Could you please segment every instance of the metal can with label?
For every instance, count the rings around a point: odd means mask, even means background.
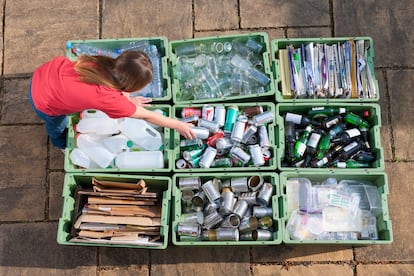
[[[257,125],[261,125],[266,124],[274,121],[274,116],[273,112],[269,111],[267,111],[260,114],[253,116],[253,120]]]
[[[259,114],[263,113],[263,108],[264,107],[256,105],[258,106],[252,106],[243,108],[243,113],[247,116],[251,118],[256,115]]]
[[[217,154],[217,150],[215,148],[211,147],[207,147],[207,149],[205,150],[199,163],[199,166],[202,168],[209,168],[214,160]]]
[[[180,119],[180,121],[188,123],[191,123],[196,124],[198,122],[199,118],[199,116],[195,115],[188,117],[184,117]]]
[[[180,149],[181,151],[190,150],[200,149],[204,147],[203,141],[199,138],[195,138],[197,139],[189,140],[181,140],[180,143]]]
[[[207,140],[207,145],[212,147],[216,147],[216,144],[219,139],[224,137],[224,132],[222,130],[218,130],[217,132],[210,136]]]
[[[200,109],[198,108],[188,107],[186,107],[182,109],[181,116],[182,118],[194,116],[198,116],[200,118],[202,115],[202,113]]]
[[[270,147],[270,143],[268,134],[267,127],[263,125],[262,125],[258,127],[258,131],[259,143],[260,147],[264,148],[266,149]]]
[[[233,144],[230,139],[231,138],[225,137],[221,138],[216,141],[215,149],[216,148],[218,156],[219,155],[226,155],[230,150],[233,146]]]
[[[228,106],[226,112],[226,118],[224,126],[224,131],[231,132],[233,128],[233,126],[237,118],[239,109],[236,105],[230,105],[232,106]]]
[[[214,116],[214,121],[218,123],[220,127],[223,127],[225,123],[226,117],[226,110],[224,106],[217,106],[215,107]]]
[[[204,119],[200,119],[198,122],[198,126],[200,127],[204,127],[208,129],[210,133],[216,133],[220,128],[219,124],[216,122]]]
[[[230,151],[231,156],[242,162],[243,165],[249,162],[251,158],[252,157],[241,148],[239,147],[233,147]]]
[[[243,134],[241,142],[245,144],[246,144],[257,131],[257,127],[254,125],[250,125]]]
[[[192,129],[196,136],[196,138],[205,139],[207,139],[209,137],[210,133],[209,129],[208,129],[204,127],[193,127]]]
[[[261,147],[257,144],[249,146],[250,155],[254,165],[255,166],[257,167],[262,166],[266,163],[265,162],[263,154]]]
[[[242,115],[240,115],[234,125],[231,135],[231,139],[233,142],[240,143],[242,140],[245,129],[248,119],[246,116]]]
[[[205,120],[212,121],[214,120],[214,106],[213,106],[206,104],[202,106],[202,114],[201,118]]]

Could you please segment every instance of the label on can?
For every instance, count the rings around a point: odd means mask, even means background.
[[[191,107],[186,107],[182,109],[182,114],[180,115],[184,118],[185,117],[198,116],[200,118],[202,115],[202,113],[200,109]]]
[[[202,110],[202,119],[210,121],[213,121],[214,119],[214,106],[209,105],[205,104],[207,105],[203,105]]]

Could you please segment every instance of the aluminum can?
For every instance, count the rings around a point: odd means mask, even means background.
[[[269,216],[271,217],[273,213],[272,207],[271,207],[253,206],[253,216],[254,216],[258,218],[265,217],[265,216]]]
[[[248,120],[246,116],[242,115],[240,116],[239,116],[237,120],[234,124],[234,126],[231,135],[231,140],[234,142],[240,143],[242,140],[243,135],[245,130],[246,124]]]
[[[177,229],[177,234],[181,236],[182,235],[196,237],[200,236],[201,231],[201,227],[199,224],[195,224],[179,223]]]
[[[207,147],[207,148],[204,152],[200,161],[199,162],[199,166],[202,168],[209,168],[216,157],[217,151],[215,148],[211,147]]]
[[[210,203],[214,204],[218,207],[220,204],[222,198],[221,195],[218,190],[218,186],[217,188],[215,184],[214,186],[213,180],[208,180],[210,181],[205,182],[201,187],[206,196],[210,202]]]
[[[220,127],[223,127],[225,123],[226,117],[226,110],[224,106],[217,106],[215,107],[214,116],[214,121],[218,123]]]
[[[264,178],[260,175],[254,175],[250,177],[249,178],[247,184],[250,191],[256,191],[260,189],[264,182]]]
[[[202,117],[202,113],[200,109],[198,108],[188,107],[186,107],[182,109],[181,116],[182,118],[194,116],[198,116],[200,118]]]
[[[248,163],[251,158],[251,156],[244,151],[244,150],[239,147],[233,147],[230,151],[231,156],[242,162],[243,165],[247,163]]]
[[[180,177],[178,180],[178,186],[180,189],[181,190],[196,190],[200,189],[201,185],[201,181],[200,177]]]
[[[215,147],[218,155],[226,155],[230,150],[233,147],[233,143],[232,143],[230,138],[226,137],[221,138],[217,139]]]
[[[250,118],[251,118],[256,115],[259,114],[263,113],[263,108],[264,107],[256,105],[258,106],[252,106],[243,108],[243,113]]]
[[[204,127],[193,127],[192,129],[196,136],[196,138],[205,139],[207,139],[209,137],[210,133],[209,129],[208,129]]]
[[[231,178],[231,188],[234,193],[239,193],[248,192],[247,179],[247,177],[240,177],[236,178]]]
[[[250,155],[254,165],[255,166],[257,167],[262,166],[266,163],[265,162],[261,147],[257,144],[255,145],[253,145],[249,146]]]
[[[180,119],[179,120],[183,122],[196,124],[198,122],[199,118],[199,116],[195,115],[188,117],[184,117]]]
[[[201,127],[207,128],[208,129],[210,133],[216,133],[220,128],[218,123],[216,122],[203,119],[200,119],[198,122],[198,126]]]
[[[216,147],[216,144],[217,142],[220,138],[224,138],[224,132],[220,130],[219,130],[216,132],[207,139],[207,145],[212,147]]]
[[[257,197],[257,202],[258,202],[260,206],[267,206],[272,196],[273,190],[273,185],[269,183],[265,182],[259,191],[259,193]]]
[[[253,217],[252,216],[248,217],[245,216],[241,221],[240,223],[239,230],[240,233],[250,232],[257,229],[258,225],[258,222],[257,218]]]
[[[176,168],[181,169],[187,168],[188,166],[188,164],[186,160],[182,159],[178,159],[176,162]]]
[[[244,131],[241,141],[242,143],[246,144],[257,131],[257,127],[255,125],[251,125]]]
[[[214,119],[214,106],[213,106],[206,104],[202,106],[202,114],[201,118],[208,121],[213,121]]]
[[[196,139],[190,140],[181,140],[180,143],[180,149],[181,151],[190,150],[200,149],[203,148],[204,144],[202,140],[203,139],[197,138]]]
[[[259,143],[260,147],[265,148],[265,149],[270,147],[270,143],[268,134],[267,127],[263,125],[262,125],[258,127],[258,131]]]
[[[248,208],[248,203],[244,200],[238,200],[235,204],[233,210],[233,214],[237,215],[240,219],[244,216]]]
[[[232,105],[228,107],[227,106],[226,114],[226,118],[224,126],[224,131],[231,132],[233,128],[233,126],[237,118],[239,109],[238,108],[236,105]]]
[[[256,115],[252,118],[256,125],[261,125],[266,124],[274,121],[274,115],[271,111],[267,111]]]

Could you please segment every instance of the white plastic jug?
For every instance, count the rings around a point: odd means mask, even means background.
[[[102,144],[110,151],[115,154],[118,154],[124,151],[129,151],[132,146],[133,146],[133,142],[126,137],[126,136],[122,134],[118,134],[118,135],[111,136],[103,139]]]
[[[88,118],[109,118],[109,116],[105,113],[99,110],[95,109],[86,109],[88,110],[84,110],[80,113],[80,117],[81,119]]]
[[[100,135],[106,135],[115,134],[119,133],[119,129],[118,120],[116,119],[101,117],[89,117],[81,119],[76,125],[74,129],[78,132],[83,133],[88,133]]]
[[[74,148],[71,152],[69,156],[70,159],[73,164],[86,169],[91,168],[99,168],[99,166],[86,155],[82,150],[78,148]]]
[[[117,155],[114,162],[115,166],[119,168],[138,169],[159,169],[164,167],[163,153],[160,151],[134,151],[132,152],[123,152]]]
[[[128,118],[119,119],[119,128],[122,134],[126,136],[136,144],[140,149],[145,150],[159,150],[163,144],[161,134],[157,130],[152,127],[145,121],[140,119]]]
[[[108,150],[100,143],[96,140],[92,139],[88,134],[80,134],[76,136],[76,141],[77,147],[83,151],[88,157],[102,168],[107,168],[111,164],[115,157],[115,155]]]

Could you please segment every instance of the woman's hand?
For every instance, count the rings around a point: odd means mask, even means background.
[[[180,121],[176,129],[180,134],[181,135],[186,138],[186,139],[191,140],[196,138],[196,136],[192,129],[193,128],[193,124],[189,123],[181,122]]]
[[[124,96],[128,98],[128,100],[137,105],[138,106],[144,107],[151,106],[152,99],[151,98],[147,98],[142,96],[130,97],[130,94],[126,92],[122,92]]]

